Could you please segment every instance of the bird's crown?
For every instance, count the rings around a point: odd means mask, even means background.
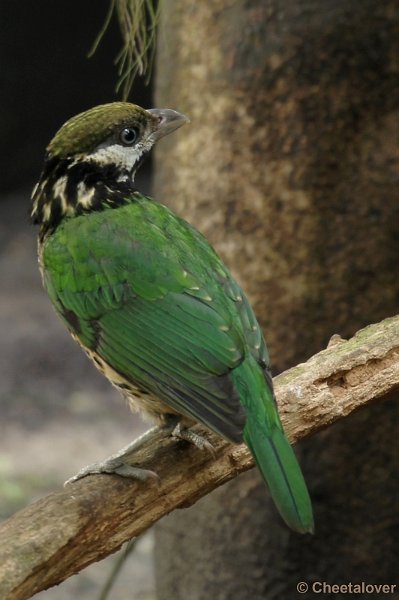
[[[70,118],[58,131],[48,146],[47,151],[50,156],[64,157],[90,153],[101,144],[110,139],[125,128],[134,127],[143,133],[147,125],[155,129],[157,125],[157,117],[139,106],[125,102],[115,102],[97,106]]]

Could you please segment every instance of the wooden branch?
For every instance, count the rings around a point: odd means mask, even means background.
[[[113,476],[104,475],[88,477],[23,509],[0,526],[0,597],[5,600],[23,600],[62,581],[91,563],[99,560],[119,549],[124,542],[148,529],[155,522],[176,508],[187,507],[218,486],[253,466],[253,462],[246,447],[232,445],[208,432],[207,435],[216,448],[216,459],[209,454],[159,435],[134,456],[134,463],[157,472],[160,477],[160,485],[139,483]],[[361,330],[348,342],[334,335],[328,347],[310,359],[275,378],[276,392],[283,422],[290,441],[295,441],[331,424],[371,401],[385,396],[399,388],[399,315]]]

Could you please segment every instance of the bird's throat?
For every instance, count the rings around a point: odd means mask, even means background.
[[[32,194],[32,210],[31,215],[33,223],[39,224],[41,239],[56,229],[64,218],[69,218],[93,211],[103,210],[107,208],[116,208],[131,201],[132,194],[135,190],[131,173],[125,172],[114,165],[104,165],[88,160],[56,159],[51,157],[45,164],[41,177]]]

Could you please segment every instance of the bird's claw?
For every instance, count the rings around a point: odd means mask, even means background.
[[[213,445],[203,436],[202,436],[188,428],[182,426],[180,421],[173,430],[171,436],[176,439],[186,441],[192,444],[201,450],[208,450],[215,458],[215,449]]]
[[[64,487],[87,476],[97,474],[114,474],[122,477],[134,479],[141,481],[154,481],[159,483],[160,479],[158,475],[154,471],[132,466],[117,458],[111,458],[107,459],[107,460],[89,465],[81,469],[77,474],[65,481]]]
[[[176,425],[170,423],[162,427],[156,427],[150,430],[134,441],[117,453],[102,461],[91,464],[83,468],[75,475],[67,480],[63,485],[66,486],[79,480],[87,476],[97,474],[112,474],[145,482],[160,482],[159,476],[153,471],[146,469],[133,466],[127,463],[125,459],[161,432],[169,434],[175,439],[187,441],[202,450],[207,450],[215,457],[215,450],[213,446],[207,439],[188,428],[183,426],[179,421]]]

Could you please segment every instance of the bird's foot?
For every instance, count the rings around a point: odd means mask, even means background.
[[[126,461],[127,457],[140,448],[146,443],[164,431],[169,432],[171,431],[170,425],[166,427],[154,427],[113,455],[102,461],[91,464],[83,468],[75,475],[67,480],[64,484],[65,486],[89,475],[96,474],[115,474],[123,477],[135,479],[142,481],[159,481],[158,475],[153,471],[133,466]]]
[[[159,476],[153,471],[137,467],[130,465],[118,458],[111,456],[108,459],[88,465],[80,470],[77,474],[65,481],[64,486],[66,486],[89,475],[98,474],[115,474],[122,477],[136,479],[142,481],[147,481],[151,480],[159,482]]]
[[[196,447],[202,450],[206,450],[210,452],[215,457],[215,448],[205,437],[200,435],[188,428],[181,425],[179,421],[172,431],[171,436],[176,439],[186,441],[192,444]]]
[[[88,465],[80,470],[77,474],[67,480],[64,484],[64,486],[90,475],[97,474],[113,474],[142,481],[154,481],[159,482],[159,476],[153,471],[130,465],[126,458],[138,450],[145,444],[160,434],[170,434],[174,439],[187,441],[202,450],[207,450],[215,457],[215,450],[212,444],[204,437],[181,425],[182,424],[174,419],[162,426],[158,426],[151,429],[116,453],[110,456],[105,460]]]

